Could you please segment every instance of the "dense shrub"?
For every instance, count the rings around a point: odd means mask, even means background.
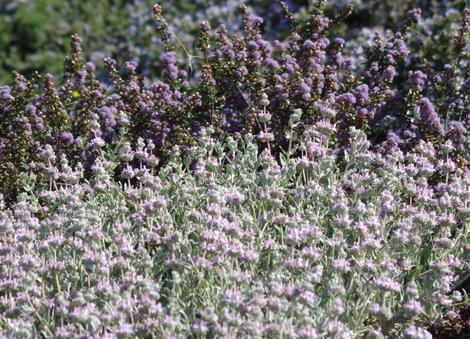
[[[11,209],[3,208],[0,213],[0,334],[26,338],[38,335],[64,337],[151,337],[283,337],[316,338],[383,337],[431,338],[426,328],[446,310],[455,314],[469,299],[460,292],[452,290],[469,269],[470,173],[457,167],[453,160],[441,161],[451,150],[450,144],[441,150],[422,140],[408,152],[390,149],[382,154],[375,151],[364,133],[351,127],[351,143],[342,156],[333,145],[334,124],[319,121],[301,134],[289,128],[286,132],[294,140],[278,161],[266,150],[259,152],[253,135],[248,134],[238,143],[231,137],[224,144],[213,138],[211,129],[202,131],[198,143],[184,157],[178,148],[173,148],[171,160],[155,174],[154,143],[139,141],[134,150],[127,141],[101,154],[95,163],[89,180],[84,180],[82,166],[71,167],[64,157],[54,166],[56,156],[50,145],[40,150],[47,185],[35,186],[34,174],[22,176],[26,191]],[[113,178],[115,168],[122,160],[127,164],[122,174],[125,184],[116,183]],[[339,156],[345,161],[343,170],[337,166]],[[298,116],[291,119],[291,126],[298,126]]]
[[[82,63],[80,38],[73,35],[70,55],[66,58],[62,80],[56,81],[50,73],[42,78],[36,74],[31,81],[16,73],[13,87],[1,87],[0,110],[2,117],[0,133],[0,187],[9,202],[20,188],[18,174],[23,170],[40,166],[37,149],[48,143],[59,154],[64,154],[72,164],[82,162],[88,173],[97,155],[96,146],[103,143],[113,147],[120,136],[134,145],[138,138],[151,139],[156,146],[154,154],[164,160],[173,145],[188,145],[195,144],[200,127],[213,125],[219,139],[231,135],[235,137],[250,132],[257,135],[261,146],[274,139],[273,152],[288,145],[283,132],[296,108],[303,111],[302,126],[306,127],[326,118],[338,124],[338,132],[333,140],[336,147],[347,146],[349,142],[349,127],[353,126],[366,132],[373,144],[387,143],[407,150],[421,140],[435,141],[436,148],[448,141],[454,147],[449,157],[465,168],[469,157],[466,123],[469,108],[467,34],[470,17],[467,9],[453,39],[451,64],[442,65],[410,51],[406,41],[415,35],[414,28],[420,19],[420,10],[412,10],[397,32],[388,39],[377,34],[372,45],[366,48],[360,57],[343,49],[347,44],[343,38],[328,39],[329,30],[350,13],[345,12],[330,20],[319,7],[313,9],[307,21],[297,20],[285,5],[285,16],[289,19],[291,32],[286,41],[269,41],[262,36],[262,18],[249,15],[247,7],[241,7],[243,35],[230,34],[223,24],[215,33],[207,21],[202,22],[197,43],[200,55],[192,55],[172,32],[163,16],[161,7],[157,5],[153,11],[164,47],[159,60],[162,76],[158,81],[148,81],[139,74],[135,62],[126,62],[121,70],[114,59],[108,58],[104,61],[114,87],[96,77],[94,63]],[[177,54],[177,48],[184,49],[184,54]]]

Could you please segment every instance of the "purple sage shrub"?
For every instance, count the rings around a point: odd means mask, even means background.
[[[74,166],[57,147],[48,144],[38,149],[44,183],[37,183],[35,170],[20,174],[25,191],[10,208],[0,201],[0,335],[8,337],[144,337],[331,337],[352,338],[360,336],[431,338],[427,328],[447,311],[457,312],[467,297],[457,288],[469,270],[470,172],[457,166],[449,155],[455,145],[449,142],[439,148],[429,141],[420,140],[408,150],[401,150],[398,135],[389,134],[385,143],[377,146],[357,127],[349,127],[350,142],[340,149],[334,142],[339,125],[326,117],[305,128],[302,124],[303,112],[296,108],[283,135],[289,142],[278,160],[273,148],[274,138],[264,138],[269,147],[260,150],[256,135],[247,133],[237,141],[232,135],[220,141],[215,127],[201,128],[196,144],[184,152],[180,146],[172,146],[168,161],[156,172],[155,143],[150,139],[138,139],[134,145],[124,139],[104,151],[99,136],[99,116],[92,118],[91,128],[97,140],[90,140],[89,152],[97,151],[88,176],[80,162]],[[258,119],[265,134],[269,134],[269,114],[265,111]],[[114,178],[115,168],[123,164],[120,181]],[[263,106],[269,105],[263,95]]]

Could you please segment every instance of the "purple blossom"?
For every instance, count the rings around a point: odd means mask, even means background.
[[[419,71],[410,71],[408,74],[408,84],[413,88],[420,92],[423,90],[427,76],[422,72],[418,70]]]
[[[384,80],[389,81],[387,82],[392,82],[396,76],[397,74],[395,67],[391,66],[389,66],[385,69],[384,74]]]
[[[353,94],[348,92],[340,95],[336,98],[336,102],[339,104],[344,105],[355,105],[356,103],[356,98]]]
[[[364,105],[368,99],[369,93],[369,87],[365,84],[361,84],[355,88],[354,94],[356,97],[358,103],[362,105]]]
[[[414,23],[418,23],[421,17],[421,15],[422,13],[420,8],[415,8],[417,9],[413,9],[408,12],[408,18]]]
[[[465,147],[465,143],[467,139],[467,136],[468,132],[463,123],[459,121],[450,121],[449,124],[450,137],[454,144],[457,149],[463,150]]]
[[[178,73],[179,69],[176,65],[176,53],[174,52],[166,52],[161,55],[160,60],[164,69],[165,74],[171,79],[174,80],[178,78]]]
[[[73,144],[74,140],[73,134],[69,132],[62,132],[60,135],[60,139],[65,142],[69,144]]]
[[[437,132],[442,135],[444,134],[444,129],[440,121],[439,117],[435,111],[433,106],[431,102],[428,98],[424,97],[424,98],[420,99],[417,103],[419,110],[421,119],[425,126],[428,130]]]

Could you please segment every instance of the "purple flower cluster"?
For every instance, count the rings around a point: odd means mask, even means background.
[[[170,51],[172,52],[167,52],[161,55],[160,62],[161,62],[166,76],[167,76],[172,80],[174,80],[178,78],[178,68],[176,65],[176,56],[175,52]]]
[[[425,85],[425,81],[427,80],[427,76],[423,72],[418,70],[419,71],[410,71],[408,74],[408,84],[414,89],[419,92],[423,91],[423,89]]]
[[[429,99],[425,97],[417,101],[417,107],[419,108],[420,116],[425,128],[431,131],[434,131],[442,135],[445,133],[442,125],[438,115],[434,109],[433,105]]]

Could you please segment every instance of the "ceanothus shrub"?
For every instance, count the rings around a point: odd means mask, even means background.
[[[153,152],[164,164],[173,145],[181,145],[183,154],[190,145],[196,145],[200,128],[214,126],[216,138],[223,140],[230,136],[237,139],[248,133],[256,134],[260,149],[266,148],[269,141],[276,158],[289,142],[283,134],[297,108],[303,111],[300,129],[305,129],[328,118],[338,129],[331,141],[338,149],[350,147],[350,127],[365,131],[374,146],[397,148],[408,151],[424,140],[431,142],[439,151],[447,141],[452,146],[446,157],[454,160],[461,169],[468,165],[468,77],[466,38],[470,16],[466,9],[452,42],[453,63],[443,65],[416,58],[407,43],[421,19],[421,10],[412,10],[394,34],[386,37],[376,34],[373,44],[362,50],[361,59],[354,53],[348,56],[347,41],[340,37],[330,37],[331,30],[350,14],[348,10],[332,18],[326,17],[322,6],[312,8],[307,20],[300,20],[283,4],[284,13],[290,24],[290,33],[284,41],[272,41],[263,35],[263,19],[249,14],[247,6],[241,6],[243,34],[229,32],[223,24],[215,31],[207,21],[202,22],[197,40],[200,55],[192,55],[172,32],[160,6],[154,5],[154,15],[163,46],[158,61],[162,70],[160,80],[149,81],[139,74],[137,64],[128,61],[120,68],[112,57],[104,60],[111,84],[96,77],[96,66],[81,57],[81,38],[72,36],[71,53],[65,58],[63,75],[60,80],[47,73],[43,78],[36,73],[30,81],[16,72],[13,85],[0,87],[0,113],[4,118],[0,123],[0,188],[8,202],[14,201],[21,188],[19,173],[32,169],[38,172],[37,180],[42,181],[40,154],[36,151],[49,144],[58,155],[57,162],[63,154],[71,164],[83,164],[85,176],[89,176],[102,146],[113,147],[124,138],[134,147],[139,138],[151,139],[155,146]]]

